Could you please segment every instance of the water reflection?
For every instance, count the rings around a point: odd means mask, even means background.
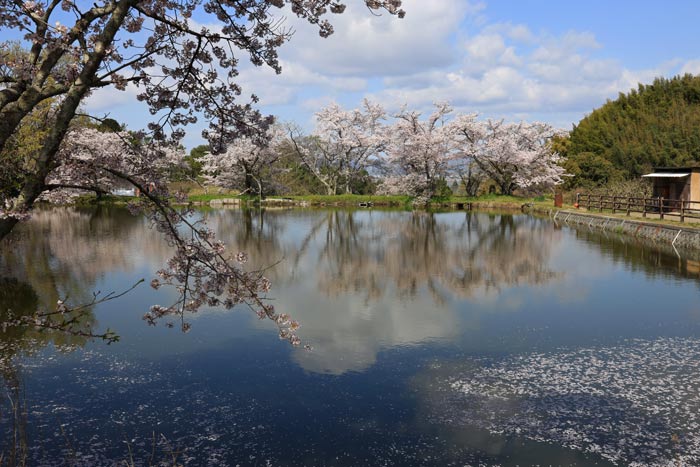
[[[645,239],[581,228],[580,226],[571,226],[575,231],[576,237],[590,244],[596,245],[616,264],[623,265],[633,272],[642,271],[650,277],[663,275],[667,276],[700,279],[700,251],[689,249],[676,249],[671,243],[660,243]]]
[[[277,283],[288,280],[282,272],[282,268],[270,267],[285,259],[289,254],[289,245],[284,243],[286,231],[284,217],[284,213],[289,211],[272,211],[247,209],[226,210],[222,209],[209,211],[205,214],[207,222],[217,233],[217,238],[221,239],[228,246],[230,251],[245,251],[257,267],[266,268],[266,276]]]
[[[2,245],[0,257],[0,275],[10,276],[32,285],[38,294],[41,305],[47,306],[54,305],[60,297],[70,296],[76,303],[91,297],[95,282],[107,273],[117,270],[128,270],[132,268],[131,259],[135,246],[130,240],[130,235],[136,227],[142,225],[142,220],[130,215],[123,209],[99,207],[85,209],[63,208],[36,211],[29,222],[20,225],[8,244]]]
[[[504,287],[545,284],[560,274],[549,269],[549,251],[559,240],[560,233],[543,223],[533,225],[526,217],[506,215],[479,216],[471,213],[439,214],[420,212],[385,212],[329,210],[310,212],[223,211],[211,214],[208,221],[239,249],[250,252],[251,256],[276,265],[271,270],[272,277],[284,286],[276,291],[303,323],[303,336],[317,348],[313,353],[299,352],[294,357],[301,366],[310,371],[340,374],[349,371],[360,371],[372,365],[381,349],[436,340],[450,341],[459,329],[458,318],[452,305],[455,300],[495,295]]]
[[[206,219],[233,251],[246,251],[256,265],[267,266],[265,273],[276,284],[275,297],[284,297],[283,307],[304,323],[304,338],[318,350],[312,353],[298,352],[293,357],[306,370],[338,374],[362,370],[372,365],[381,349],[430,341],[453,339],[459,327],[454,301],[495,296],[505,287],[544,284],[560,275],[549,267],[549,251],[559,240],[560,232],[522,216],[500,215],[481,216],[470,213],[438,214],[422,212],[222,210],[205,212]],[[0,262],[0,270],[11,271],[14,277],[36,285],[42,306],[54,305],[59,297],[69,295],[74,300],[87,300],[104,274],[139,270],[148,273],[160,268],[168,254],[167,246],[142,220],[119,208],[65,209],[39,212],[25,228],[13,248],[4,250]],[[143,311],[152,303],[141,303]]]
[[[41,337],[34,329],[24,326],[4,326],[0,331],[0,371],[2,378],[0,389],[5,393],[0,408],[0,425],[7,427],[6,430],[0,431],[3,435],[0,445],[0,453],[7,466],[25,465],[28,456],[27,425],[27,412],[26,399],[23,393],[23,384],[21,380],[21,371],[16,361],[17,354],[34,352],[36,348],[42,346]],[[9,314],[22,316],[34,314],[38,306],[38,298],[36,293],[28,284],[22,283],[14,279],[0,279],[0,321],[6,324],[10,319]]]
[[[300,262],[315,259],[314,268],[323,268],[325,274],[318,274],[318,289],[332,297],[348,292],[364,294],[367,302],[382,296],[390,283],[402,297],[415,297],[421,288],[428,287],[437,303],[445,300],[445,290],[467,297],[479,289],[490,290],[520,284],[541,284],[557,276],[548,267],[549,250],[558,242],[560,234],[545,224],[533,225],[523,216],[502,215],[480,216],[472,213],[438,214],[422,212],[395,212],[337,211],[298,212],[257,210],[227,211],[208,212],[208,222],[219,232],[219,236],[237,249],[246,251],[261,265],[273,265],[282,260],[286,263],[272,269],[281,281],[289,282],[300,268]]]
[[[541,284],[557,276],[548,269],[548,251],[558,241],[557,232],[543,226],[529,226],[525,218],[515,218],[509,215],[477,216],[472,213],[450,215],[421,212],[387,214],[380,214],[378,219],[358,219],[357,212],[334,212],[327,213],[327,225],[320,255],[326,274],[319,276],[319,289],[332,297],[348,292],[365,294],[366,301],[377,299],[389,290],[395,290],[400,298],[415,298],[423,288],[429,291],[436,305],[443,305],[453,296],[468,297],[478,293],[492,293],[506,287],[522,284]]]
[[[561,241],[566,232],[544,219],[505,214],[352,211],[342,210],[211,210],[203,214],[232,251],[247,251],[253,264],[263,266],[274,285],[274,296],[283,308],[302,322],[304,339],[317,349],[316,353],[295,352],[294,359],[306,370],[338,374],[366,369],[373,364],[382,349],[434,341],[450,342],[466,327],[481,328],[486,303],[496,312],[521,310],[536,289],[554,289],[561,303],[586,301],[592,289],[578,282],[587,272],[598,277],[608,273],[599,269],[597,256],[564,251],[572,246]],[[131,216],[124,208],[41,210],[21,231],[20,238],[0,255],[0,271],[34,287],[42,307],[56,303],[57,298],[68,295],[75,301],[88,300],[97,287],[104,286],[105,276],[120,273],[149,275],[161,266],[169,253],[168,247],[141,218]],[[585,244],[597,244],[603,253],[634,271],[640,268],[650,274],[679,274],[697,277],[700,269],[692,258],[671,256],[660,250],[579,229],[576,234]],[[139,312],[164,300],[149,292],[135,304]],[[269,331],[263,322],[258,329]],[[568,263],[560,258],[577,258]]]
[[[96,290],[96,285],[103,276],[116,270],[129,270],[134,267],[130,252],[134,245],[129,241],[130,233],[143,222],[121,209],[99,207],[86,209],[65,208],[36,211],[30,221],[19,226],[0,250],[0,370],[2,377],[3,404],[0,408],[0,421],[4,429],[0,448],[2,465],[25,465],[31,444],[28,438],[28,404],[25,393],[23,360],[49,346],[64,353],[83,347],[98,324],[92,308],[49,317],[46,325],[36,326],[31,324],[37,315],[55,310],[58,299],[68,298],[72,304],[90,303]],[[70,333],[61,329],[66,322],[70,322]]]
[[[162,433],[195,464],[354,465],[524,465],[548,463],[591,465],[603,459],[585,453],[601,447],[609,451],[624,439],[663,442],[676,432],[697,432],[697,377],[697,338],[700,328],[685,308],[696,306],[698,275],[695,256],[687,258],[614,237],[553,226],[549,220],[522,215],[311,210],[222,210],[203,213],[232,251],[248,251],[252,264],[264,266],[273,283],[276,305],[302,321],[303,336],[316,350],[299,353],[276,341],[273,330],[247,313],[205,312],[187,336],[162,328],[147,328],[139,318],[149,304],[161,302],[160,292],[141,287],[120,301],[96,307],[84,326],[113,326],[126,338],[115,346],[90,345],[70,355],[56,355],[50,348],[70,349],[86,342],[60,334],[8,327],[0,332],[0,357],[3,361],[5,405],[0,408],[1,449],[20,460],[30,445],[30,463],[55,465],[65,459],[66,439],[93,458],[84,464],[115,465],[130,456],[124,440],[136,440],[132,446],[142,460],[150,457],[153,433]],[[168,258],[168,248],[143,220],[119,208],[54,210],[37,213],[10,246],[0,244],[0,310],[30,314],[67,293],[78,300],[98,289],[150,276]],[[631,438],[587,429],[589,415],[607,419],[597,427],[653,423]],[[593,362],[607,359],[603,380],[612,382],[601,395],[582,385]],[[555,436],[573,425],[593,441],[577,444]],[[630,449],[621,458],[655,462],[658,457]],[[663,420],[646,411],[655,407],[677,411]],[[699,445],[697,437],[687,436],[679,440],[688,450]],[[663,393],[666,376],[684,384],[670,386],[674,392]],[[640,392],[657,395],[642,404]],[[685,367],[677,366],[678,356],[685,356]],[[626,340],[644,338],[638,345]]]

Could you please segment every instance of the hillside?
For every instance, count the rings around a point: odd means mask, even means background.
[[[627,94],[620,94],[616,100],[607,102],[582,120],[573,129],[568,140],[560,143],[567,158],[567,169],[575,176],[572,184],[580,186],[600,185],[615,180],[636,178],[655,166],[683,166],[700,162],[700,76],[686,75],[669,79],[658,78],[650,85],[641,85]]]

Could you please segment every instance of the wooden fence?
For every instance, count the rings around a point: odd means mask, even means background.
[[[576,201],[579,207],[584,207],[590,211],[597,209],[600,213],[607,209],[613,213],[620,212],[624,212],[628,215],[633,212],[640,213],[646,218],[647,213],[658,214],[661,220],[666,216],[674,216],[679,217],[681,223],[687,218],[700,219],[700,202],[672,199],[666,199],[662,197],[652,198],[645,198],[614,196],[609,196],[582,194],[576,194]]]

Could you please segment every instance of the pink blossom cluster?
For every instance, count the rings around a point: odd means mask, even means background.
[[[56,157],[56,167],[46,176],[45,186],[46,190],[42,197],[58,203],[81,191],[92,191],[98,193],[109,193],[117,187],[134,186],[142,190],[151,191],[164,188],[170,170],[182,164],[184,153],[183,149],[176,145],[154,140],[147,140],[139,133],[119,132],[102,132],[92,128],[76,128],[67,134]]]
[[[502,193],[511,195],[514,189],[546,189],[562,182],[566,172],[559,164],[561,157],[550,148],[549,140],[560,132],[545,123],[508,123],[490,120],[479,121],[476,114],[463,114],[452,117],[453,109],[448,103],[435,104],[435,110],[424,120],[420,112],[403,109],[395,116],[395,123],[389,128],[386,154],[390,173],[383,181],[381,190],[386,193],[410,194],[426,201],[436,194],[438,182],[460,177],[467,184],[463,174],[469,173],[469,177],[491,178],[500,188]]]
[[[205,182],[228,189],[239,189],[243,191],[263,194],[271,169],[280,156],[278,149],[284,137],[284,131],[279,125],[273,125],[256,138],[248,137],[242,137],[235,139],[222,147],[213,146],[220,151],[209,152],[202,159],[202,168]]]

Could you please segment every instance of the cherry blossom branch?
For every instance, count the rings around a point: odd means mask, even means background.
[[[113,331],[108,329],[101,333],[97,333],[90,330],[85,330],[78,327],[86,316],[90,309],[97,305],[120,298],[133,290],[145,280],[141,279],[120,293],[113,291],[101,297],[101,291],[93,292],[92,301],[75,306],[69,306],[67,296],[57,301],[56,307],[53,311],[38,312],[30,316],[13,317],[11,311],[2,324],[3,329],[14,326],[31,326],[41,330],[53,330],[72,335],[93,339],[100,339],[109,344],[119,341],[120,337]]]

